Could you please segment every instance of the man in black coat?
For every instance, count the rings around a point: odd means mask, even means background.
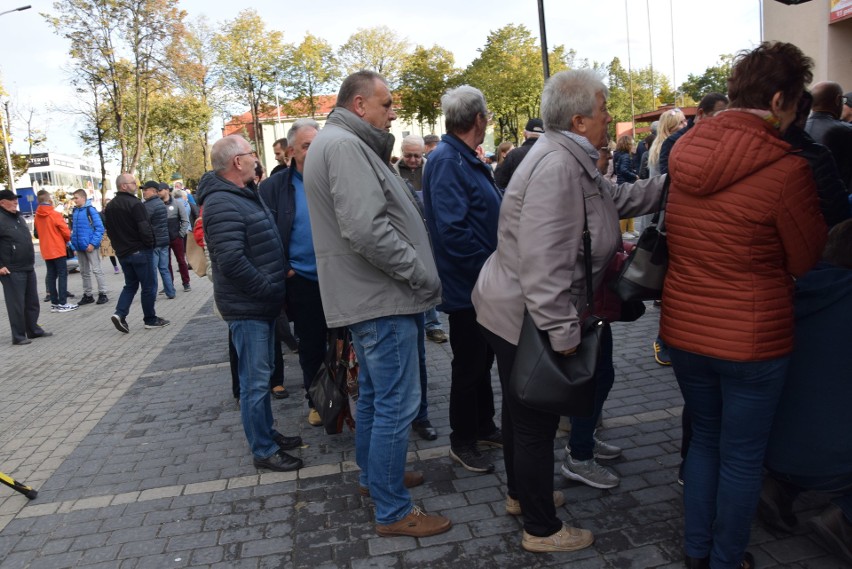
[[[540,135],[544,133],[543,121],[539,118],[531,118],[527,123],[524,131],[525,141],[521,146],[508,153],[502,163],[496,170],[494,174],[495,182],[498,188],[505,189],[508,185],[512,175],[518,166],[537,140]]]
[[[0,281],[3,287],[4,297],[14,345],[24,345],[32,343],[30,339],[51,336],[52,333],[44,331],[38,324],[40,310],[34,265],[35,256],[31,233],[23,217],[17,210],[18,197],[12,190],[1,190],[0,195]]]
[[[275,336],[275,320],[284,302],[286,273],[284,250],[272,216],[259,197],[253,182],[257,159],[248,142],[242,136],[230,135],[216,142],[211,149],[211,160],[214,171],[205,174],[199,184],[199,201],[203,208],[203,223],[206,243],[210,256],[216,305],[229,328],[238,357],[241,417],[255,467],[279,471],[292,471],[302,467],[303,461],[283,451],[302,446],[301,437],[285,437],[274,429],[269,382],[272,373]]]

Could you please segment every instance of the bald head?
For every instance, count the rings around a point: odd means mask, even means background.
[[[815,112],[823,112],[831,114],[835,119],[839,118],[841,114],[843,105],[842,100],[843,95],[841,86],[835,82],[826,81],[815,84],[811,90],[813,101],[812,110]]]
[[[129,173],[121,173],[116,179],[116,186],[117,190],[123,192],[131,194],[135,194],[137,190],[137,186],[136,181],[133,175]]]

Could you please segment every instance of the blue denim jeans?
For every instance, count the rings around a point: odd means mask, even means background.
[[[418,335],[418,314],[383,317],[349,325],[353,343],[359,362],[359,398],[357,402],[356,433],[356,461],[361,470],[360,485],[369,488],[376,508],[376,523],[381,524],[395,523],[409,514],[413,506],[409,491],[404,486],[403,482],[410,427],[420,404],[417,339]]]
[[[50,301],[52,305],[63,305],[67,303],[67,281],[68,277],[67,268],[67,257],[64,256],[53,259],[45,260],[46,270],[46,280],[48,292],[50,296]]]
[[[601,344],[596,371],[595,404],[593,415],[589,417],[571,417],[571,432],[569,438],[569,444],[571,451],[571,455],[574,460],[588,460],[593,458],[594,446],[594,433],[604,405],[614,383],[613,346],[612,331],[608,321],[604,326],[601,338]]]
[[[684,466],[685,554],[697,558],[710,557],[710,567],[714,569],[739,567],[749,541],[751,523],[755,513],[762,485],[764,456],[774,416],[784,384],[789,357],[749,362],[734,362],[704,356],[670,347],[674,371],[685,401],[692,415],[693,436]]]
[[[155,289],[157,286],[157,274],[158,272],[163,283],[163,288],[167,297],[171,298],[176,295],[175,289],[171,275],[169,271],[170,252],[169,245],[162,247],[155,247],[153,251],[154,283]]]
[[[273,439],[277,433],[273,427],[274,420],[272,414],[270,390],[270,379],[273,367],[275,334],[275,321],[251,320],[236,320],[228,322],[231,337],[238,356],[239,391],[241,416],[246,437],[253,456],[258,459],[266,459],[280,449]]]
[[[125,284],[120,295],[116,306],[115,313],[124,318],[129,314],[130,306],[137,291],[141,287],[141,303],[143,311],[144,321],[147,325],[158,320],[155,312],[156,286],[152,262],[153,253],[151,249],[144,249],[118,259],[120,263],[124,274]]]
[[[417,346],[419,365],[419,372],[421,396],[419,409],[414,421],[417,422],[427,421],[429,418],[428,412],[427,389],[428,376],[427,373],[425,347],[425,322],[429,312],[416,315],[418,328],[417,333]],[[440,329],[440,321],[438,323]]]
[[[437,309],[434,307],[425,312],[425,328],[427,331],[436,330],[442,330],[442,326]]]

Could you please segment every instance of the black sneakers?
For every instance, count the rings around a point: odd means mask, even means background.
[[[89,294],[84,294],[81,298],[77,304],[80,306],[88,304],[95,303],[95,300],[93,296]]]
[[[449,456],[463,467],[471,472],[484,473],[489,473],[494,471],[494,466],[479,450],[475,444],[462,447],[450,447]]]
[[[264,459],[253,458],[253,463],[256,468],[263,468],[275,471],[291,471],[300,469],[303,465],[303,461],[286,453],[282,450],[281,450]]]
[[[107,303],[109,299],[106,293],[99,293],[98,298],[96,302],[96,304],[101,305]]]
[[[129,326],[124,318],[114,313],[111,317],[112,322],[117,330],[123,333],[129,333]]]
[[[169,325],[170,321],[157,317],[156,320],[150,323],[145,323],[145,329],[153,329],[162,328]]]

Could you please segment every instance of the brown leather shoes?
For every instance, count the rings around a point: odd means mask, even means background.
[[[391,536],[400,536],[425,537],[440,534],[449,530],[452,526],[452,522],[448,519],[438,515],[430,515],[425,513],[416,506],[414,506],[410,513],[405,517],[397,522],[385,525],[377,524],[376,529],[377,534],[384,537]]]
[[[405,471],[403,479],[403,483],[406,488],[412,488],[423,484],[424,481],[424,477],[422,473],[417,471]],[[359,486],[358,492],[363,496],[370,496],[370,491],[368,487]]]

